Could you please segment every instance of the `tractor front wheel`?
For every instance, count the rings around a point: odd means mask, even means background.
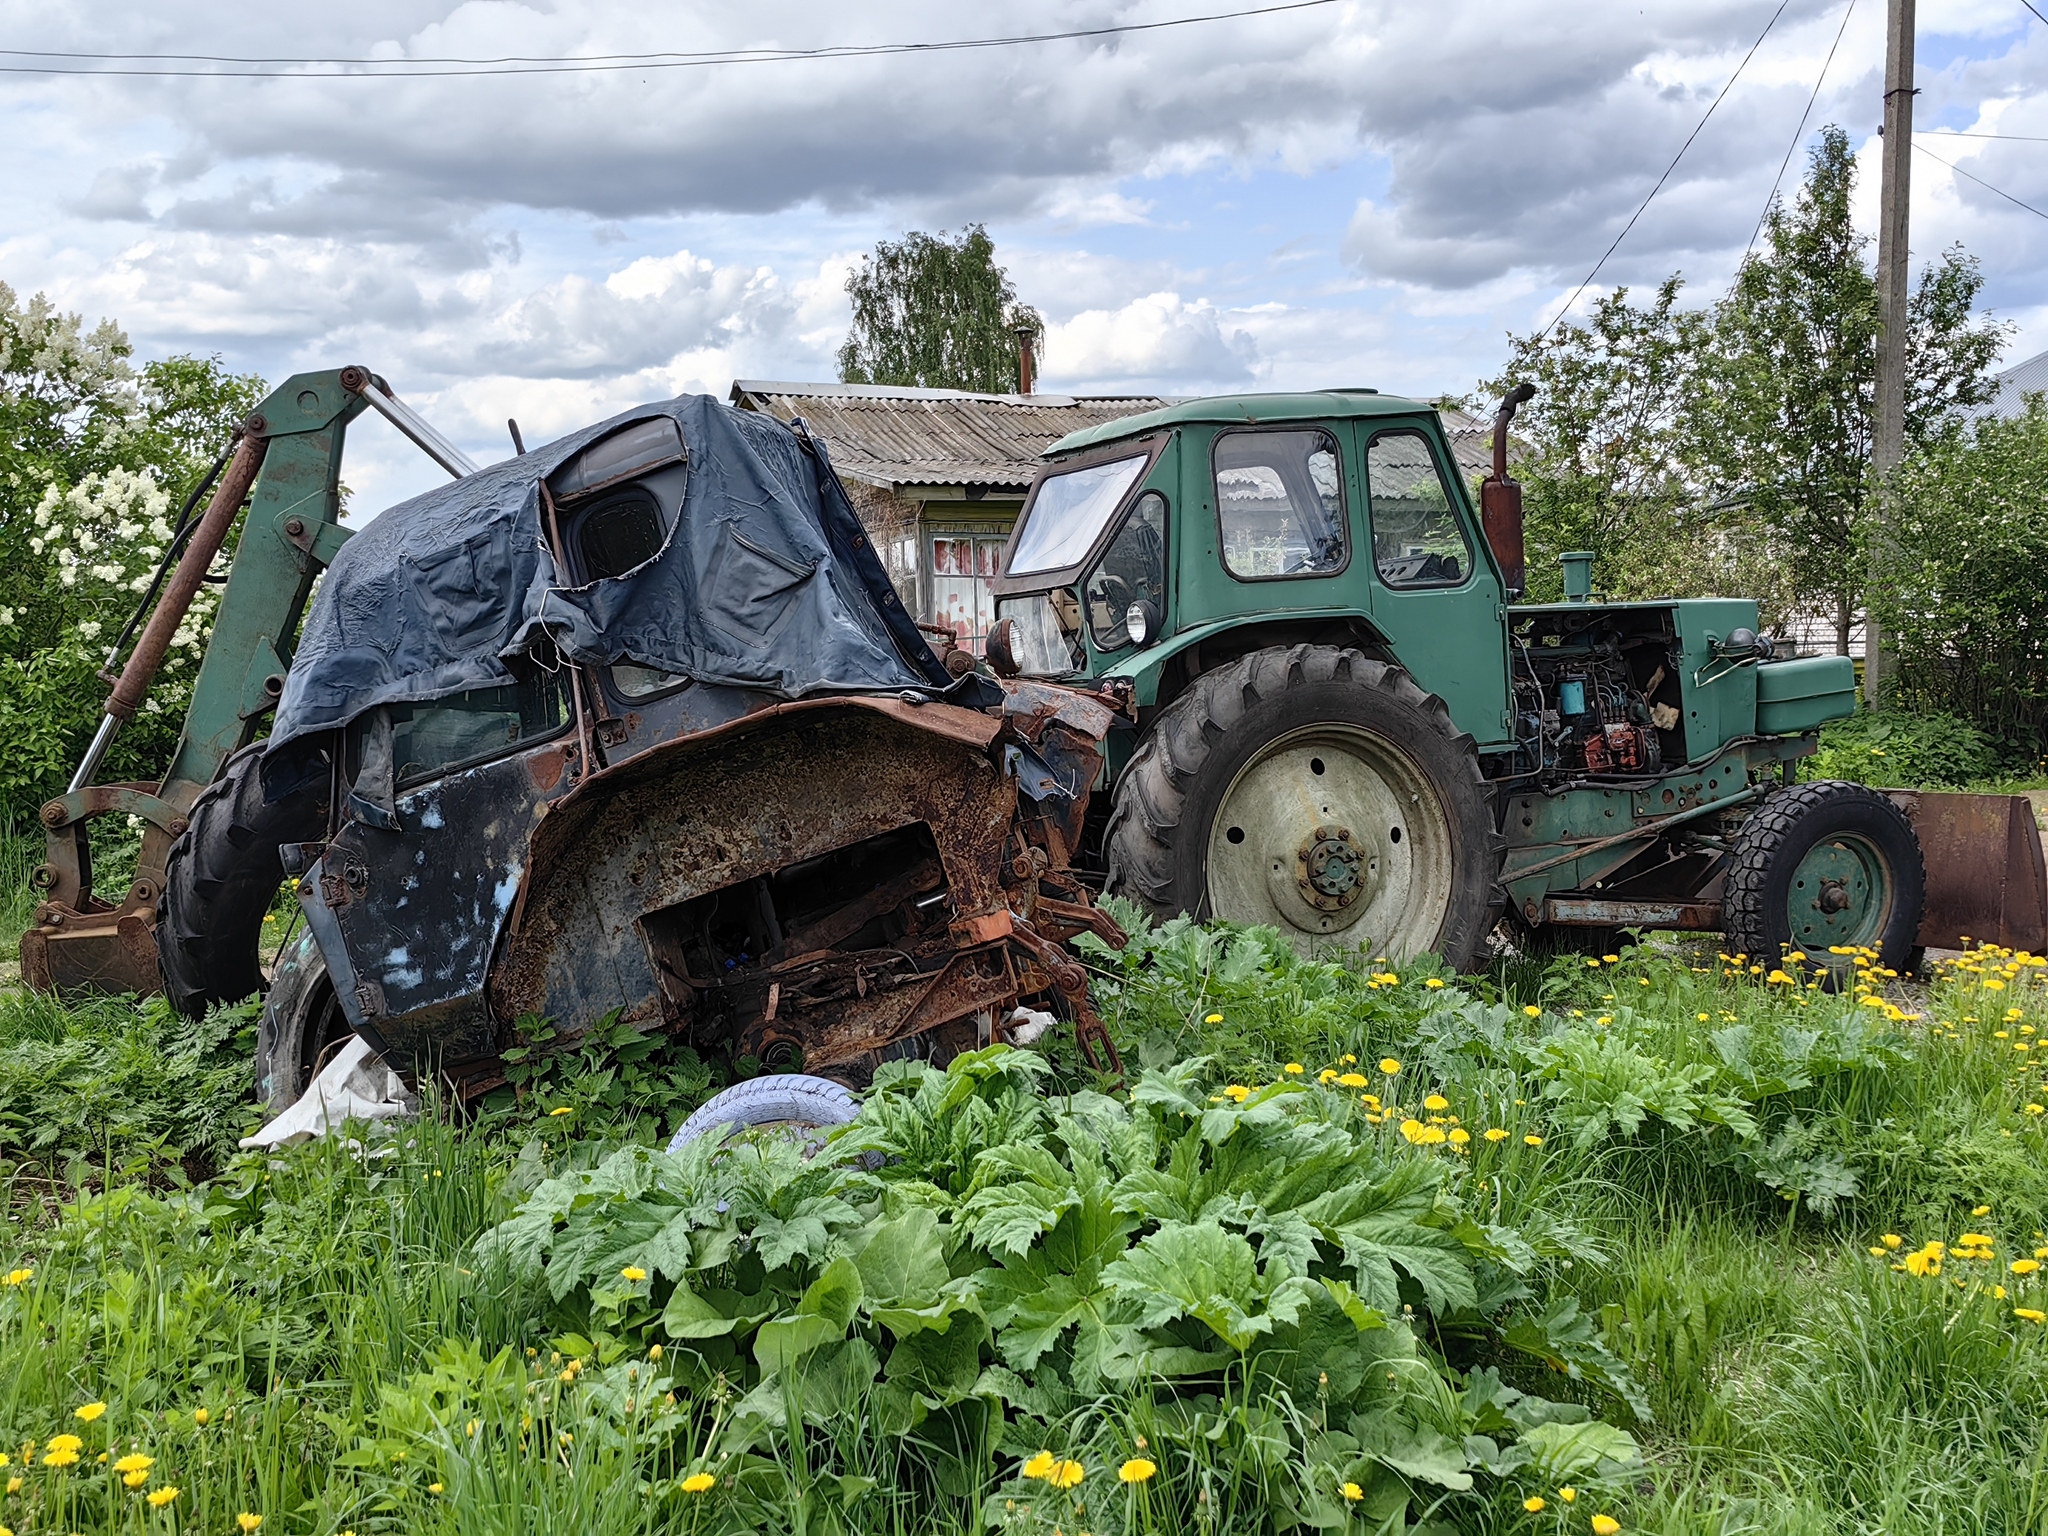
[[[1306,644],[1258,651],[1204,675],[1161,713],[1119,779],[1107,837],[1109,887],[1163,919],[1180,913],[1276,927],[1301,949],[1354,947],[1398,961],[1433,951],[1460,969],[1472,964],[1495,921],[1501,845],[1471,736],[1457,731],[1442,700],[1423,691],[1406,672],[1351,649]]]
[[[1908,970],[1921,919],[1925,886],[1922,852],[1909,821],[1889,797],[1859,784],[1814,781],[1773,793],[1745,822],[1736,836],[1724,893],[1724,924],[1730,948],[1765,966],[1780,966],[1792,952],[1802,955],[1807,967],[1835,985],[1852,973],[1855,949],[1874,950],[1879,966]]]

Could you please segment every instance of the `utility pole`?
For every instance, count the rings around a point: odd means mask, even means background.
[[[1865,607],[1866,619],[1864,693],[1866,703],[1874,709],[1883,702],[1887,665],[1876,601],[1890,577],[1894,558],[1890,478],[1903,456],[1908,341],[1908,283],[1914,58],[1915,0],[1888,0],[1877,274],[1878,320],[1875,390],[1876,415],[1872,459],[1876,496]]]

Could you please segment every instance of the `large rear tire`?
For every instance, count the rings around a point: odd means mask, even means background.
[[[197,1018],[211,1003],[240,1001],[266,988],[259,955],[264,918],[284,878],[279,845],[320,839],[326,832],[327,810],[322,789],[307,789],[266,804],[260,774],[263,743],[254,743],[228,758],[220,775],[192,807],[188,828],[170,847],[158,926],[159,956],[167,997],[180,1012]]]
[[[1356,947],[1397,961],[1433,951],[1460,969],[1476,961],[1497,917],[1502,848],[1472,737],[1458,731],[1443,700],[1423,691],[1405,671],[1349,649],[1304,644],[1258,651],[1203,676],[1159,716],[1120,777],[1106,834],[1109,886],[1162,920],[1178,914],[1276,926],[1300,948]]]
[[[1736,836],[1724,893],[1724,921],[1729,948],[1767,966],[1779,965],[1791,950],[1805,955],[1809,966],[1837,984],[1852,972],[1853,956],[1831,950],[1875,949],[1879,965],[1904,972],[1910,968],[1925,895],[1924,863],[1917,837],[1904,815],[1886,795],[1861,785],[1823,781],[1794,786],[1772,794],[1745,822]]]

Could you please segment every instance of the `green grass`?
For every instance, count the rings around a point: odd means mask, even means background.
[[[1487,1283],[1529,1292],[1493,1314],[1417,1307],[1417,1363],[1392,1370],[1402,1415],[1470,1446],[1475,1385],[1486,1380],[1586,1406],[1635,1435],[1644,1459],[1573,1477],[1569,1503],[1539,1462],[1477,1477],[1468,1494],[1407,1472],[1407,1518],[1440,1529],[1579,1536],[1604,1512],[1630,1532],[2048,1531],[2048,1332],[2014,1308],[2048,1309],[2041,1273],[2021,1273],[2048,1226],[2048,1091],[2034,1045],[2048,1025],[2041,969],[1982,956],[1920,988],[1874,976],[1875,1005],[1738,971],[1706,949],[1625,948],[1611,965],[1570,957],[1431,986],[1429,965],[1307,964],[1257,935],[1147,932],[1126,956],[1096,951],[1097,997],[1136,1073],[1209,1054],[1205,1092],[1256,1111],[1264,1084],[1305,1084],[1294,1100],[1437,1177],[1445,1206],[1534,1245],[1523,1274],[1481,1266]],[[245,1512],[273,1531],[1258,1531],[1376,1528],[1370,1496],[1350,1505],[1316,1484],[1347,1432],[1311,1388],[1290,1394],[1247,1373],[1060,1393],[1029,1369],[1006,1379],[992,1419],[941,1415],[906,1435],[880,1383],[794,1435],[769,1423],[736,1440],[748,1379],[709,1373],[614,1281],[578,1280],[561,1297],[477,1247],[541,1186],[652,1140],[706,1083],[690,1061],[673,1089],[604,1100],[618,1075],[591,1061],[547,1080],[576,1113],[545,1118],[534,1104],[463,1127],[441,1118],[259,1159],[230,1150],[246,1120],[246,1013],[192,1025],[116,1002],[72,1011],[19,995],[0,999],[0,1140],[11,1213],[0,1285],[0,1436],[23,1486],[0,1499],[0,1523],[14,1531],[230,1531]],[[925,1182],[928,1167],[964,1193],[999,1118],[961,1141],[961,1110],[904,1102],[864,1222],[954,1197]],[[1022,1459],[1042,1446],[1083,1465],[1072,1491],[1020,1476]],[[180,1491],[154,1510],[96,1458],[149,1455],[143,1488]],[[1053,1042],[1052,1096],[1098,1086]],[[1951,1248],[1935,1275],[1897,1267],[1931,1239]],[[1121,1485],[1114,1468],[1141,1454],[1160,1468],[1148,1484]],[[1640,1418],[1602,1384],[1605,1359],[1648,1411]],[[46,1465],[53,1435],[84,1442],[75,1466]],[[1992,1239],[1985,1260],[1952,1252],[1965,1231]],[[595,1278],[619,1265],[595,1249],[577,1260]],[[601,1238],[609,1207],[578,1207]]]

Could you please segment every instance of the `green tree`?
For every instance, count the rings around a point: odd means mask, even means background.
[[[1844,131],[1830,125],[1811,154],[1808,176],[1791,208],[1775,203],[1767,217],[1765,248],[1745,261],[1728,296],[1713,310],[1704,352],[1691,376],[1685,455],[1715,499],[1741,499],[1769,535],[1800,593],[1825,605],[1834,622],[1838,651],[1847,654],[1850,628],[1865,595],[1876,357],[1877,289],[1864,258],[1869,241],[1850,222],[1855,165]],[[1908,446],[1922,446],[1959,428],[1959,409],[1988,399],[1990,366],[2003,346],[2007,328],[1974,312],[1983,277],[1974,259],[1951,247],[1924,271],[1909,304]]]
[[[994,245],[978,223],[964,229],[957,240],[914,230],[898,241],[882,241],[849,277],[845,288],[852,302],[852,328],[838,355],[841,379],[848,382],[1006,393],[1018,389],[1018,329],[1042,335],[1043,321],[1037,310],[1020,303],[1005,270],[994,263]]]
[[[2041,575],[2048,567],[2048,526],[2040,512],[2048,502],[2048,402],[2035,395],[2018,419],[1984,418],[1965,430],[1943,434],[1906,460],[1896,481],[1895,574],[1876,601],[1900,654],[1897,677],[1901,705],[1959,715],[1993,738],[2007,759],[2031,771],[2048,750],[2048,597]]]
[[[97,721],[106,686],[95,678],[112,640],[140,601],[180,503],[233,429],[265,393],[262,379],[229,373],[217,358],[174,357],[134,367],[129,339],[106,319],[90,330],[39,295],[24,302],[0,284],[0,820],[22,821],[62,781]],[[175,735],[218,588],[208,587],[168,659],[149,709],[123,731],[105,771],[116,779],[152,777],[160,769]]]
[[[1534,381],[1538,392],[1516,419],[1517,477],[1524,483],[1531,595],[1548,601],[1561,595],[1560,553],[1580,549],[1593,551],[1603,589],[1623,590],[1648,546],[1662,542],[1665,529],[1696,499],[1682,460],[1684,410],[1705,317],[1676,305],[1683,281],[1675,274],[1661,284],[1648,304],[1633,304],[1625,287],[1595,301],[1586,324],[1563,320],[1546,333],[1510,338],[1511,358],[1502,376],[1481,386],[1486,404],[1498,399],[1517,381]]]

